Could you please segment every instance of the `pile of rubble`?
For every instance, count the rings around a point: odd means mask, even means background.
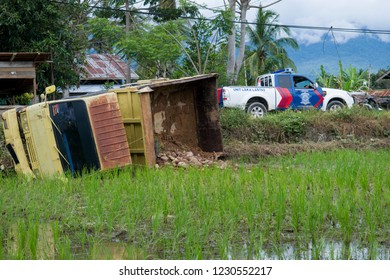
[[[202,167],[215,166],[221,168],[227,168],[227,162],[222,160],[223,158],[223,153],[207,153],[203,152],[195,153],[191,151],[166,151],[158,154],[157,160],[156,167],[169,166],[177,167],[186,168],[190,166],[198,167]]]

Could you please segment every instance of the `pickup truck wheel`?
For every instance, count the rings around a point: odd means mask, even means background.
[[[338,110],[344,108],[345,106],[345,104],[340,101],[336,100],[329,102],[327,106],[327,110],[332,111]]]
[[[262,117],[267,113],[267,109],[266,108],[262,103],[258,102],[252,102],[248,107],[247,112],[251,114],[253,117],[257,118]]]

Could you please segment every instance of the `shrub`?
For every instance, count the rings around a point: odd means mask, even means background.
[[[27,92],[15,97],[15,100],[17,104],[22,105],[30,105],[31,101],[34,97],[34,95],[30,93],[27,93]]]
[[[327,141],[341,138],[366,139],[390,136],[390,111],[381,111],[369,110],[359,107],[330,112],[316,111],[318,110],[298,111],[289,110],[281,112],[268,113],[265,117],[255,119],[250,117],[250,115],[239,109],[229,110],[225,109],[221,111],[221,122],[225,141],[237,141],[255,143],[269,142],[274,143],[290,143],[302,141]]]
[[[221,111],[220,119],[221,123],[223,129],[228,129],[242,127],[248,125],[249,125],[250,119],[250,115],[245,112],[244,110],[233,108],[223,108]]]

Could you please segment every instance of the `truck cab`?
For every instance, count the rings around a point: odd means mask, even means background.
[[[257,78],[257,85],[261,87],[274,87],[281,96],[281,100],[277,103],[276,109],[285,109],[289,108],[294,109],[317,108],[322,105],[324,98],[324,94],[321,88],[303,75],[293,74],[292,69],[287,69],[282,71],[278,71],[271,74],[262,75]]]
[[[56,101],[46,101],[26,107],[8,110],[2,114],[6,146],[13,159],[16,172],[34,177],[53,176],[59,176],[65,172],[70,172],[74,174],[79,174],[84,170],[103,170],[127,165],[131,163],[129,147],[119,108],[116,94],[114,92],[80,98],[64,99]]]

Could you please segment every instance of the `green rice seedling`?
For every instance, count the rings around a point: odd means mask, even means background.
[[[341,252],[339,258],[340,259],[344,260],[348,260],[352,259],[352,254],[351,243],[345,242],[344,242],[342,246]]]
[[[223,237],[217,241],[217,243],[219,250],[219,259],[225,260],[229,259],[229,243],[226,237]]]
[[[329,259],[332,260],[336,260],[335,249],[334,243],[335,242],[331,241],[328,247],[329,247]]]
[[[360,256],[356,248],[365,248],[364,258],[384,259],[383,249],[389,222],[389,189],[390,181],[386,167],[390,157],[390,150],[372,151],[354,151],[345,149],[332,152],[301,153],[291,156],[263,159],[256,165],[230,166],[223,170],[216,168],[189,168],[185,169],[163,168],[159,169],[131,168],[112,173],[90,173],[80,178],[71,178],[61,183],[53,179],[33,180],[27,183],[22,178],[4,178],[0,187],[0,210],[4,218],[0,221],[4,243],[2,258],[29,259],[41,257],[41,232],[51,232],[44,227],[38,226],[38,237],[35,246],[36,224],[51,227],[56,259],[71,259],[94,258],[91,253],[94,242],[115,241],[131,251],[148,252],[145,258],[182,259],[222,259],[275,257],[286,258],[327,258],[328,242],[358,243],[359,247],[351,246],[351,253],[342,255],[342,250],[335,249],[333,259]],[[294,249],[290,251],[289,244],[294,244]],[[42,258],[51,259],[50,254]]]
[[[299,236],[300,228],[302,224],[302,216],[303,218],[307,207],[306,204],[306,189],[301,185],[297,185],[299,186],[293,186],[295,189],[291,191],[290,195],[291,203],[290,201],[291,213],[291,218],[292,226],[294,230],[296,238],[300,237]]]
[[[3,260],[5,255],[4,248],[3,244],[5,240],[4,237],[3,228],[0,227],[0,260]]]
[[[371,240],[369,244],[368,251],[368,259],[373,260],[377,259],[378,257],[378,244],[375,240]]]
[[[37,253],[38,245],[38,224],[31,221],[30,220],[28,225],[27,240],[27,246],[29,250],[29,254],[31,259],[35,260],[38,259],[38,251]]]
[[[311,252],[311,258],[315,260],[318,260],[323,259],[323,255],[325,246],[325,243],[323,239],[322,239],[320,240],[319,240],[314,243],[312,243]]]
[[[17,224],[17,231],[16,233],[17,235],[15,243],[17,247],[17,252],[16,250],[17,256],[16,254],[17,259],[22,259],[27,258],[26,250],[27,240],[27,227],[24,220],[20,220]]]
[[[69,237],[66,236],[62,238],[62,239],[57,245],[58,255],[58,259],[63,260],[72,260],[73,258],[73,254],[71,248],[71,239],[70,241]]]
[[[7,234],[7,254],[9,259],[19,259],[21,260],[27,258],[26,252],[27,236],[27,228],[23,219],[18,219],[12,223],[9,228]]]
[[[337,202],[336,209],[337,216],[342,232],[343,239],[346,244],[350,243],[351,241],[353,230],[353,226],[355,221],[354,214],[354,207],[352,203],[350,202],[348,197],[346,193],[342,192],[340,195],[340,197]]]

